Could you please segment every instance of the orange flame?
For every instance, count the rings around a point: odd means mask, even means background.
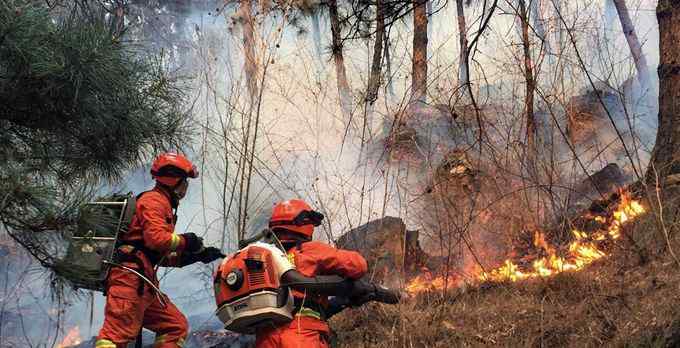
[[[620,238],[622,225],[633,220],[645,212],[644,207],[637,201],[630,198],[628,194],[623,193],[618,207],[609,219],[602,216],[591,217],[594,220],[606,226],[591,234],[577,230],[572,230],[575,240],[569,244],[566,256],[558,256],[554,247],[546,243],[543,233],[537,232],[534,237],[534,245],[544,250],[547,255],[534,261],[530,270],[523,271],[514,263],[510,260],[506,260],[503,266],[488,272],[482,272],[478,278],[483,281],[516,281],[531,278],[551,276],[566,271],[577,271],[597,260],[608,255],[602,249],[602,242],[609,240],[614,240]]]
[[[644,207],[637,201],[630,198],[628,194],[623,193],[619,204],[610,217],[596,216],[590,218],[605,226],[590,234],[576,229],[571,231],[575,239],[569,245],[563,256],[558,255],[557,248],[549,244],[545,239],[545,235],[537,230],[534,236],[534,246],[540,249],[543,256],[534,260],[529,268],[522,268],[510,259],[505,260],[502,266],[495,269],[480,273],[476,278],[481,281],[510,281],[514,282],[532,278],[547,277],[566,271],[578,271],[597,260],[608,255],[602,250],[604,242],[618,239],[621,235],[621,231],[624,224],[632,221],[645,212]],[[435,278],[428,272],[409,281],[405,289],[408,294],[413,295],[424,291],[443,290],[447,276],[443,276]],[[448,288],[456,287],[461,284],[462,280],[452,281],[449,274]]]
[[[83,341],[82,340],[80,336],[79,328],[80,327],[76,326],[72,328],[71,328],[64,338],[60,343],[56,345],[56,348],[64,348],[74,346],[79,344]]]
[[[461,279],[452,274],[435,277],[426,268],[424,272],[413,279],[406,285],[405,290],[408,294],[412,296],[422,292],[440,290],[454,288],[460,286],[461,283]]]

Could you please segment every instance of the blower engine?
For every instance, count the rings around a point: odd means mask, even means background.
[[[276,247],[273,243],[278,242],[275,235],[268,229],[253,238],[244,241],[239,245],[242,249],[227,257],[216,271],[214,279],[214,286],[217,309],[216,314],[228,330],[240,333],[251,334],[258,328],[264,326],[276,326],[292,321],[294,313],[294,301],[290,288],[316,294],[349,298],[342,306],[359,305],[369,301],[376,301],[393,304],[398,302],[400,298],[399,293],[378,285],[360,280],[350,280],[334,275],[327,275],[308,277],[298,272],[288,258],[282,247]],[[271,243],[256,241],[263,238]],[[338,307],[336,312],[341,310],[345,307]]]
[[[227,257],[216,272],[214,287],[218,310],[217,315],[228,330],[241,333],[252,333],[255,328],[267,324],[280,324],[292,320],[293,314],[293,298],[289,288],[281,285],[281,275],[295,269],[283,251],[271,244],[260,242],[256,242]]]

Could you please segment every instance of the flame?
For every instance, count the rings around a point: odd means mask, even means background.
[[[435,277],[425,268],[422,273],[414,278],[406,285],[405,289],[406,293],[412,296],[422,292],[439,290],[443,290],[449,288],[454,288],[460,286],[460,278],[452,274]]]
[[[530,278],[547,277],[566,271],[578,271],[595,261],[608,255],[602,249],[602,243],[608,240],[620,239],[622,226],[638,217],[646,211],[638,201],[631,199],[628,194],[622,192],[620,203],[610,217],[598,216],[590,217],[595,221],[604,225],[601,229],[590,234],[576,229],[571,230],[575,240],[570,243],[564,256],[558,256],[556,248],[548,244],[543,233],[536,231],[534,238],[534,245],[544,251],[547,256],[540,257],[533,261],[531,269],[522,271],[520,267],[511,260],[506,260],[501,267],[487,272],[483,272],[477,277],[483,281],[516,281]]]
[[[502,266],[492,270],[480,272],[475,278],[480,281],[510,281],[514,282],[533,278],[548,277],[566,271],[578,271],[597,260],[608,255],[602,250],[605,242],[620,238],[623,225],[632,221],[645,212],[645,208],[637,201],[630,198],[628,194],[622,192],[620,203],[610,216],[591,216],[588,217],[601,224],[600,229],[590,233],[575,229],[571,231],[574,239],[567,247],[560,250],[546,241],[545,236],[542,232],[536,231],[534,235],[534,245],[537,249],[537,255],[531,264],[522,266],[509,259],[505,260]],[[425,291],[440,290],[445,289],[445,276],[434,278],[428,271],[410,281],[406,286],[406,292],[411,295]],[[454,287],[461,284],[461,280],[453,282],[449,279],[448,288]]]
[[[82,342],[82,340],[80,336],[79,328],[80,327],[76,326],[72,328],[68,331],[68,332],[64,338],[60,343],[56,345],[56,348],[64,348],[73,346],[78,345]]]

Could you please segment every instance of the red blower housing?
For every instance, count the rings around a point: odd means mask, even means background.
[[[272,324],[277,325],[292,320],[293,306],[293,299],[288,287],[281,284],[281,275],[294,268],[284,252],[270,244],[260,242],[256,242],[227,257],[222,263],[216,272],[214,278],[214,286],[217,309],[217,315],[224,324],[226,329],[241,333],[252,333],[259,327]]]

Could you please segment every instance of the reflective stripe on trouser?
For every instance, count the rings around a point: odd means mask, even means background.
[[[100,339],[95,342],[95,347],[98,348],[116,348],[116,344],[109,340],[105,339]]]
[[[153,346],[154,348],[161,347],[165,344],[167,344],[166,339],[167,341],[167,335],[157,335],[154,342]],[[185,340],[184,338],[180,338],[178,341],[173,343],[178,347],[182,348],[184,346]]]

